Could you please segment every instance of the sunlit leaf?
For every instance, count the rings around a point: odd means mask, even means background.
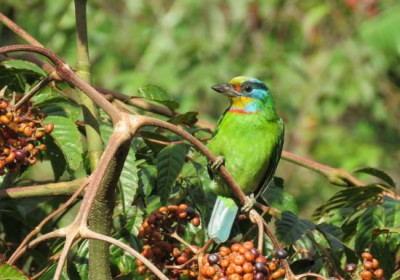
[[[172,190],[173,185],[179,174],[182,169],[187,151],[187,146],[183,144],[179,144],[177,145],[170,145],[166,147],[158,154],[157,159],[157,187],[161,199],[161,203],[164,204],[167,200]]]
[[[5,263],[0,263],[0,279],[20,280],[25,280],[29,279],[24,273],[15,266],[9,265]]]
[[[25,60],[10,60],[6,61],[3,61],[1,64],[5,66],[7,68],[11,68],[20,70],[24,70],[38,74],[42,76],[46,76],[46,73],[37,65],[31,62],[29,62]]]
[[[173,111],[177,109],[180,105],[170,97],[166,90],[161,87],[157,85],[152,84],[148,84],[144,86],[143,86],[138,89],[137,94],[133,95],[136,97],[141,97],[145,99],[157,102],[163,104]]]
[[[138,177],[136,165],[136,159],[135,154],[133,149],[131,148],[124,163],[124,166],[122,170],[120,178],[121,186],[121,191],[123,194],[123,202],[126,209],[131,205],[135,197],[138,187]]]
[[[73,170],[77,170],[80,165],[82,161],[82,156],[83,150],[82,148],[80,132],[78,131],[77,127],[73,121],[67,118],[54,116],[48,116],[45,121],[47,123],[54,123],[54,128],[51,134],[55,141],[55,142],[60,148],[68,164],[69,168]]]

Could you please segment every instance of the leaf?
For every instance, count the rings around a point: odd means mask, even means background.
[[[184,124],[189,126],[193,126],[198,120],[197,117],[198,113],[196,112],[186,112],[186,113],[175,116],[168,121],[174,124]]]
[[[36,106],[41,107],[47,105],[53,104],[57,104],[60,102],[67,102],[66,98],[61,96],[59,93],[55,93],[52,87],[48,86],[46,86],[37,94],[33,97],[33,105]]]
[[[315,229],[315,225],[311,221],[303,219],[298,218],[297,216],[290,212],[284,211],[280,220],[277,220],[275,224],[276,226],[276,233],[278,238],[283,242],[288,245],[293,243],[301,237],[305,233],[314,229]]]
[[[156,183],[156,173],[157,171],[155,166],[153,165],[147,165],[147,166],[140,168],[138,172],[139,182],[139,187],[142,191],[143,193],[146,197],[150,196],[151,193],[155,187]]]
[[[152,84],[148,84],[139,88],[135,97],[140,97],[149,100],[157,102],[163,104],[173,111],[177,109],[180,105],[170,97],[166,90],[161,87],[157,85]]]
[[[366,168],[361,168],[354,171],[355,172],[368,174],[378,178],[382,180],[390,186],[394,188],[396,187],[396,185],[394,181],[388,174],[381,170],[375,168],[369,167],[364,167]]]
[[[381,188],[375,185],[370,185],[363,187],[352,187],[342,190],[338,192],[324,204],[315,210],[313,214],[313,218],[318,220],[320,218],[324,215],[334,210],[342,208],[346,208],[357,209],[360,205],[364,204],[368,201],[376,201],[377,196],[383,191]]]
[[[20,280],[24,280],[29,279],[24,273],[15,266],[9,265],[4,263],[0,263],[0,279]]]
[[[128,209],[131,206],[136,194],[138,187],[138,177],[136,165],[136,159],[134,150],[131,147],[125,161],[121,174],[120,179],[121,185],[120,189],[123,194],[124,209]]]
[[[45,120],[46,123],[54,123],[54,128],[51,134],[55,141],[55,142],[60,148],[65,158],[70,169],[77,170],[80,165],[82,161],[82,154],[83,152],[80,134],[74,122],[67,118],[55,116],[48,116]]]
[[[168,143],[172,141],[167,137],[159,133],[157,133],[150,131],[142,131],[141,130],[140,135],[145,142],[147,146],[151,149],[156,153],[158,153],[167,145],[163,143]]]
[[[40,67],[35,64],[34,63],[23,60],[8,60],[1,63],[7,68],[11,68],[21,70],[26,70],[30,72],[33,72],[40,75],[41,76],[46,76],[46,73]]]
[[[47,148],[46,150],[46,154],[50,160],[54,176],[55,181],[58,181],[65,171],[66,171],[67,163],[66,159],[60,147],[56,144],[54,139],[52,135],[50,134],[45,136],[44,142]]]
[[[79,274],[81,279],[88,279],[89,277],[89,241],[87,240],[83,240],[85,241],[81,242],[75,256],[73,261]]]
[[[358,258],[356,253],[342,242],[343,238],[343,234],[342,230],[338,227],[328,223],[323,223],[316,225],[316,230],[321,233],[328,242],[330,247],[329,251],[337,256],[336,260],[340,265],[340,257],[341,253],[345,253],[347,258],[347,262],[357,262]],[[335,270],[341,269],[339,265]],[[326,256],[329,257],[329,255]]]
[[[176,145],[170,145],[161,150],[157,157],[157,184],[158,194],[160,195],[161,203],[165,204],[172,191],[172,188],[179,174],[182,169],[187,151],[187,145],[183,144]]]
[[[366,249],[368,249],[372,242],[373,236],[373,229],[383,227],[384,225],[384,212],[382,206],[372,206],[367,209],[361,216],[358,221],[357,228],[355,243],[355,247],[356,251],[360,254],[362,252]]]
[[[282,211],[289,211],[295,214],[298,214],[298,208],[295,200],[293,196],[290,194],[284,191],[282,187],[278,187],[273,185],[267,188],[261,195],[261,196],[270,206],[278,209]]]
[[[126,216],[128,220],[128,222],[125,227],[133,236],[137,236],[139,232],[139,228],[143,222],[144,220],[144,212],[138,207],[134,206],[130,206],[127,212]]]

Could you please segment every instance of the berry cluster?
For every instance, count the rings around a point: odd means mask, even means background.
[[[275,254],[279,258],[274,258],[269,262],[267,262],[266,258],[260,254],[251,241],[247,241],[242,244],[236,243],[229,248],[224,246],[220,247],[218,253],[207,254],[202,258],[199,280],[213,279],[226,280],[233,280],[237,279],[250,280],[256,280],[279,279],[285,275],[285,269],[279,267],[279,259],[286,258],[287,254],[285,250],[280,250]]]
[[[139,229],[138,238],[143,240],[144,245],[141,254],[153,262],[156,266],[162,270],[168,268],[168,275],[170,279],[179,279],[184,276],[187,279],[196,279],[198,267],[196,261],[180,270],[178,266],[187,263],[190,258],[194,256],[194,252],[190,248],[181,249],[181,245],[172,234],[182,235],[184,232],[185,224],[189,222],[196,227],[200,225],[200,218],[197,212],[191,207],[185,204],[171,205],[165,207],[161,207],[150,215],[143,223]],[[137,260],[138,272],[143,275],[150,273],[140,260]],[[198,249],[198,247],[193,245],[192,248]],[[153,279],[149,277],[148,279]]]
[[[364,280],[370,280],[374,279],[379,280],[383,280],[384,278],[384,272],[382,268],[379,268],[379,261],[373,257],[373,255],[369,252],[364,252],[360,255],[363,260],[362,264],[362,268],[359,273],[361,279]],[[357,265],[353,263],[347,263],[345,269],[346,271],[351,273],[353,277],[357,269]]]
[[[54,125],[50,123],[45,125],[43,122],[45,115],[39,108],[32,106],[32,102],[28,101],[19,108],[15,110],[8,100],[0,96],[0,175],[3,175],[7,172],[16,172],[36,163],[39,152],[47,148],[43,142],[43,136],[52,132]],[[22,98],[17,95],[16,100]]]

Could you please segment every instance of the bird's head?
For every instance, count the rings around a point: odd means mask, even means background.
[[[230,99],[232,104],[230,110],[236,112],[248,113],[252,113],[259,112],[266,103],[273,101],[271,100],[268,87],[264,83],[257,79],[243,76],[239,76],[234,78],[227,83],[223,83],[212,86],[212,89],[222,94],[227,95]]]

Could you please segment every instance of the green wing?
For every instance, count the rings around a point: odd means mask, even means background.
[[[284,132],[285,130],[284,125],[282,120],[280,120],[280,123],[282,127],[281,134],[282,135],[279,135],[277,144],[272,154],[271,155],[269,166],[258,188],[254,193],[256,198],[262,194],[267,188],[274,175],[282,153],[284,141]]]

